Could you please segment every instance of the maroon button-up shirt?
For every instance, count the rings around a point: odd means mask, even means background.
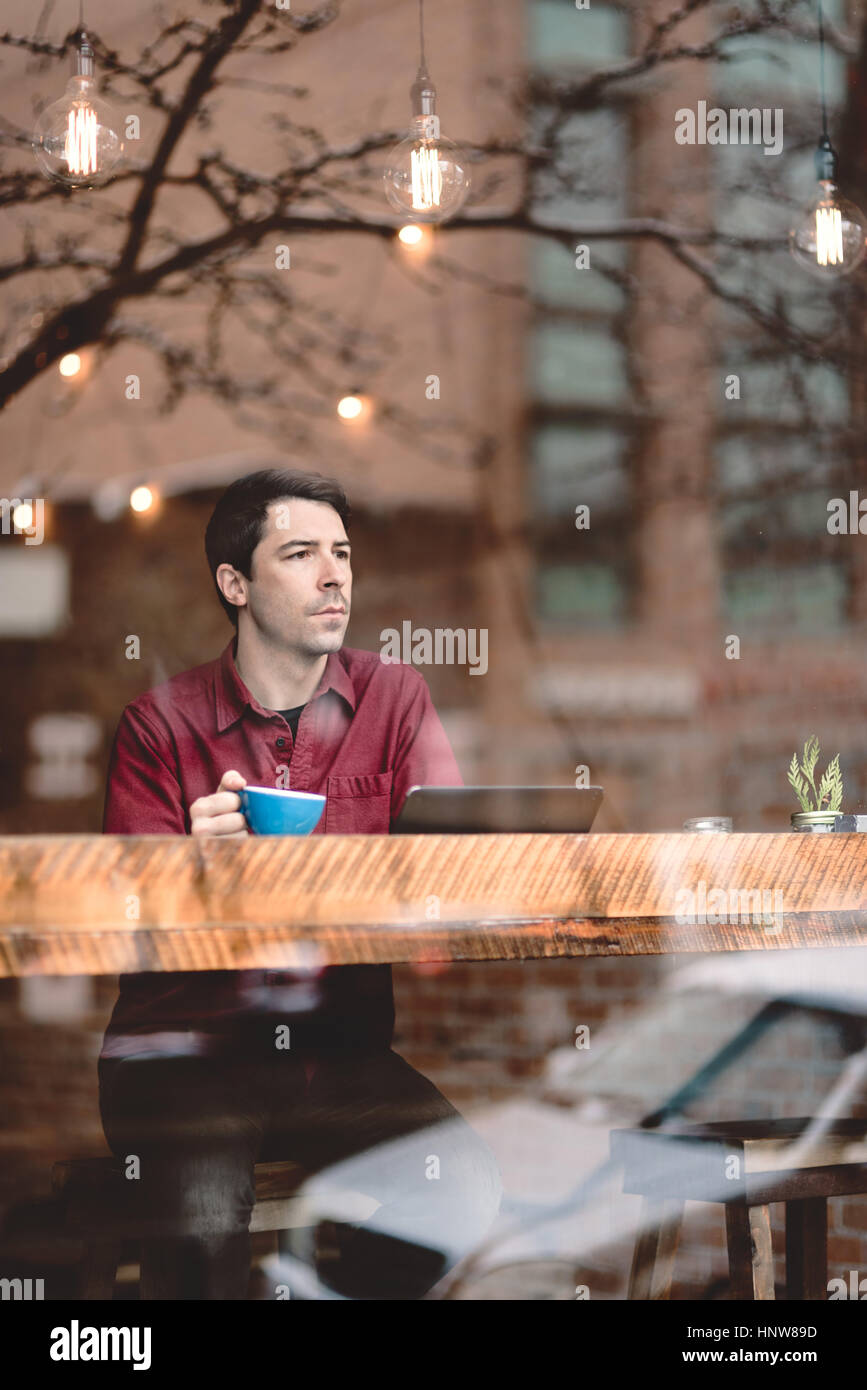
[[[262,707],[242,682],[234,664],[237,638],[232,638],[220,658],[180,674],[131,702],[121,715],[110,758],[103,824],[104,834],[190,834],[190,805],[199,797],[215,793],[224,772],[235,768],[250,785],[279,786],[326,795],[326,811],[313,833],[387,834],[412,785],[462,785],[461,775],[423,677],[409,665],[383,663],[378,653],[346,648],[329,655],[320,684],[300,716],[296,740],[282,714]],[[395,1021],[390,966],[340,966],[317,971],[257,971],[155,972],[120,976],[120,995],[105,1035],[101,1056],[214,1052],[250,1018],[266,1014],[296,1025],[292,1041],[317,1046],[390,1043]]]

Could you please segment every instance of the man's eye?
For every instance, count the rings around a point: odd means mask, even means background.
[[[310,555],[313,551],[309,548],[289,553],[283,558],[292,559]],[[350,557],[350,551],[334,551],[335,557],[348,561]]]

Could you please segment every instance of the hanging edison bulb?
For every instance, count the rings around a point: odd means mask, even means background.
[[[837,158],[827,134],[822,134],[816,151],[815,160],[820,196],[808,205],[800,219],[791,229],[789,238],[792,254],[801,266],[816,276],[827,279],[839,278],[853,272],[864,258],[867,233],[867,218],[854,204],[841,197],[836,183]]]
[[[391,206],[402,215],[411,217],[414,221],[433,222],[443,221],[455,214],[464,203],[470,188],[470,173],[457,146],[441,134],[439,118],[435,110],[436,92],[423,66],[411,90],[414,114],[409,135],[391,151],[383,176],[386,195]]]
[[[457,145],[442,135],[436,108],[436,92],[426,66],[424,47],[423,0],[419,0],[420,46],[420,63],[416,79],[411,89],[413,117],[409,135],[390,152],[383,176],[386,195],[391,206],[399,213],[415,222],[441,222],[454,215],[464,203],[470,188],[470,172]]]
[[[32,145],[39,166],[48,177],[68,187],[79,188],[95,187],[107,181],[115,170],[123,152],[123,141],[120,132],[120,119],[111,106],[98,96],[93,73],[93,50],[84,31],[79,30],[73,60],[73,72],[63,97],[43,110],[36,125]]]

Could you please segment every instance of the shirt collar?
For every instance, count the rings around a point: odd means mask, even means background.
[[[266,718],[271,718],[274,712],[263,708],[248,689],[239,676],[234,660],[237,647],[237,636],[233,636],[215,665],[215,707],[217,730],[222,732],[240,719],[248,708]],[[356,706],[355,691],[341,651],[329,654],[321,680],[311,699],[316,699],[330,689],[342,697],[354,713]]]

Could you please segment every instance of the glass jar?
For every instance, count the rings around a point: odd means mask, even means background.
[[[793,831],[804,833],[825,833],[834,832],[838,812],[829,811],[794,812],[791,816],[791,827]]]

